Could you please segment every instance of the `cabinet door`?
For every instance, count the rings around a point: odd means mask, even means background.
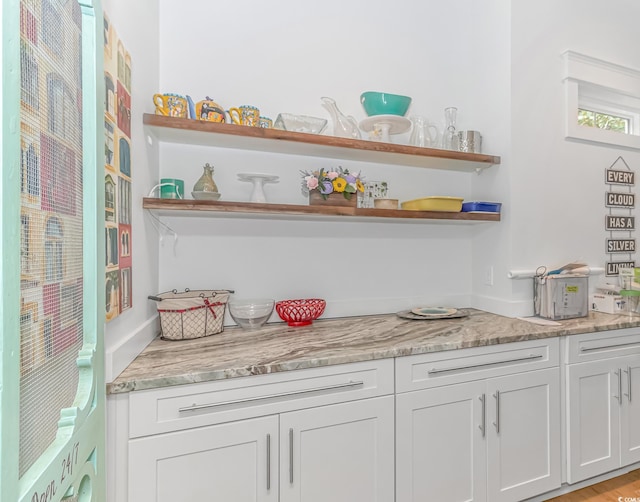
[[[519,501],[559,487],[561,483],[560,415],[559,368],[550,368],[487,380],[488,401],[487,405],[488,435],[488,483],[487,498],[492,502]]]
[[[240,502],[276,502],[278,498],[277,454],[278,444],[278,416],[265,417],[170,433],[131,440],[129,444],[129,501],[160,502],[187,502],[205,500],[214,500]]]
[[[624,466],[640,461],[640,355],[636,356],[628,357],[622,360],[620,365],[623,377],[621,381],[622,385],[622,401],[620,425],[621,427],[621,456],[622,466]]]
[[[280,502],[392,502],[394,498],[394,396],[376,398],[285,413],[280,416]]]
[[[486,470],[485,421],[483,399],[486,399],[485,381],[473,382],[399,394],[396,399],[396,502],[446,501],[451,502],[480,502],[486,500]]]
[[[620,451],[619,424],[620,408],[618,394],[619,385],[618,381],[619,363],[615,359],[568,365],[567,370],[567,436],[568,440],[567,449],[568,460],[567,471],[567,481],[571,484],[618,468],[620,464]]]

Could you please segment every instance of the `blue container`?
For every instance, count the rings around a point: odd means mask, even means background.
[[[499,213],[501,209],[501,203],[489,202],[466,202],[462,204],[461,212],[484,212]]]

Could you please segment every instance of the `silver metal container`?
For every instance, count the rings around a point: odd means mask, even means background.
[[[457,131],[458,141],[458,150],[463,152],[476,153],[481,153],[481,149],[482,137],[479,131],[468,130],[470,131]]]

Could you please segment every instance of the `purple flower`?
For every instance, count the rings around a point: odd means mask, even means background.
[[[332,183],[329,181],[324,181],[318,188],[321,194],[328,194],[332,193],[334,189]]]
[[[356,181],[356,177],[350,174],[346,174],[345,173],[344,178],[348,183],[355,183]]]

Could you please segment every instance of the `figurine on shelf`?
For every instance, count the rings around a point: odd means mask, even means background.
[[[202,199],[217,200],[220,195],[216,184],[213,178],[214,167],[207,163],[203,167],[204,172],[194,185],[192,194],[195,199]]]
[[[207,163],[203,167],[204,171],[202,175],[195,184],[192,191],[198,192],[202,191],[211,192],[218,192],[217,186],[213,178],[214,167]]]

